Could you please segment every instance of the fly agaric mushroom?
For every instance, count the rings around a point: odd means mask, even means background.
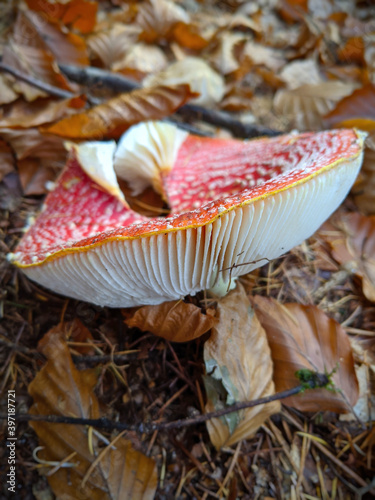
[[[354,130],[334,130],[317,133],[291,134],[269,139],[245,140],[204,138],[186,134],[182,137],[170,124],[149,123],[135,126],[124,135],[116,152],[114,162],[119,176],[128,177],[130,185],[137,191],[145,186],[145,179],[156,187],[168,201],[172,211],[168,217],[147,218],[133,211],[121,200],[109,193],[106,179],[100,186],[101,177],[113,178],[112,147],[104,146],[108,152],[102,173],[91,165],[93,149],[101,147],[99,142],[73,146],[67,164],[54,191],[47,196],[42,212],[17,247],[13,260],[31,279],[58,293],[104,306],[123,307],[158,303],[183,297],[214,286],[220,282],[227,287],[231,278],[247,273],[286,252],[314,233],[323,222],[342,202],[356,178],[362,161],[363,134]],[[137,163],[142,180],[140,185],[136,178]],[[88,146],[91,155],[80,154]],[[91,177],[83,171],[91,167]]]

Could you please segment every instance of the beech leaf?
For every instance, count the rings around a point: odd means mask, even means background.
[[[369,84],[359,89],[355,90],[348,96],[339,101],[334,109],[324,117],[323,123],[325,127],[346,127],[350,128],[355,127],[359,128],[363,130],[370,131],[375,129],[375,87],[373,84]]]
[[[252,299],[256,315],[266,332],[271,351],[274,364],[274,378],[277,393],[298,386],[298,381],[295,375],[296,371],[306,369],[322,373],[336,371],[332,376],[332,380],[336,388],[342,392],[331,392],[324,388],[320,389],[308,390],[303,393],[284,399],[283,403],[303,411],[323,411],[348,412],[350,408],[347,403],[354,405],[358,397],[358,382],[355,374],[353,357],[349,339],[345,331],[339,323],[329,317],[316,306],[305,306],[297,303],[281,304],[274,299],[257,296]]]
[[[358,213],[349,213],[347,214],[342,214],[340,218],[334,219],[334,224],[338,226],[342,231],[341,236],[330,240],[330,244],[332,248],[332,254],[334,258],[348,270],[362,279],[363,292],[368,300],[375,302],[375,216],[365,216]]]
[[[145,120],[158,120],[174,112],[196,94],[190,91],[189,85],[178,85],[174,87],[159,86],[146,89],[139,89],[129,93],[124,93],[104,103],[94,107],[90,110],[65,118],[50,126],[42,127],[41,131],[72,139],[90,139],[117,138],[132,125]]]
[[[150,305],[144,306],[129,314],[129,310],[123,311],[126,316],[125,323],[130,327],[136,327],[143,331],[151,332],[170,341],[179,342],[185,342],[201,336],[212,328],[215,323],[214,318],[203,314],[200,308],[192,304],[178,300],[163,303],[158,305]]]
[[[266,335],[251,306],[245,290],[240,283],[239,285],[218,303],[218,323],[213,328],[211,336],[204,346],[204,356],[207,375],[204,379],[208,401],[205,407],[207,413],[241,401],[249,401],[274,394],[273,365]],[[208,420],[207,427],[211,441],[218,450],[224,446],[230,446],[243,439],[247,439],[252,436],[268,417],[280,410],[280,402],[276,401],[228,414],[224,417]]]
[[[56,462],[71,457],[68,461],[72,467],[58,467],[54,473],[46,476],[56,497],[66,500],[109,500],[115,498],[121,500],[151,500],[154,496],[157,484],[156,466],[153,460],[133,449],[131,443],[122,437],[115,438],[104,453],[96,434],[90,433],[88,426],[61,424],[50,424],[43,422],[30,422],[31,426],[37,434],[43,449],[37,456],[43,460]],[[61,325],[50,330],[42,339],[39,346],[48,361],[29,386],[29,392],[34,401],[29,413],[36,415],[54,414],[73,417],[92,418],[100,418],[99,403],[93,391],[98,378],[93,370],[78,371],[73,364],[61,327]]]

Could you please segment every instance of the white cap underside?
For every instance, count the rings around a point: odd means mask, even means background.
[[[53,290],[62,294],[104,306],[117,307],[129,307],[146,304],[156,304],[175,299],[212,287],[220,272],[225,283],[232,277],[245,274],[266,263],[265,258],[272,259],[285,253],[315,232],[319,227],[340,204],[356,178],[362,160],[360,156],[318,175],[307,182],[225,213],[219,218],[203,227],[180,230],[132,240],[111,241],[83,252],[76,251],[42,265],[23,269],[29,277],[48,288],[53,282]],[[236,265],[231,270],[221,271]]]

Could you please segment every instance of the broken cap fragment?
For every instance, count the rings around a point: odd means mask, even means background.
[[[356,178],[362,159],[364,137],[359,131],[343,129],[317,133],[292,134],[269,139],[246,141],[205,138],[188,135],[179,146],[172,169],[161,173],[160,181],[171,208],[169,217],[147,218],[131,210],[97,184],[83,171],[73,150],[55,190],[47,196],[42,212],[21,241],[13,257],[14,262],[33,280],[59,293],[103,306],[128,307],[144,304],[155,304],[183,297],[211,287],[220,280],[226,285],[232,277],[244,274],[281,255],[314,233],[322,223],[342,202]],[[113,155],[108,158],[108,168],[112,168]],[[133,136],[132,149],[138,146]],[[126,151],[121,158],[126,164]],[[144,136],[140,136],[140,143],[144,144]]]

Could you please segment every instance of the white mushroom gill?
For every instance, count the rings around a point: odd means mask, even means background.
[[[308,181],[259,199],[252,200],[245,204],[224,212],[221,216],[204,226],[188,228],[136,239],[123,239],[111,240],[82,252],[74,252],[53,260],[47,266],[31,266],[24,270],[30,278],[49,288],[52,282],[56,292],[104,306],[119,307],[128,307],[144,304],[154,304],[183,297],[211,287],[220,279],[225,285],[232,278],[249,272],[265,263],[265,259],[273,259],[288,251],[315,232],[323,222],[342,202],[356,177],[363,158],[359,154],[356,158],[344,161],[333,168],[321,172]]]

